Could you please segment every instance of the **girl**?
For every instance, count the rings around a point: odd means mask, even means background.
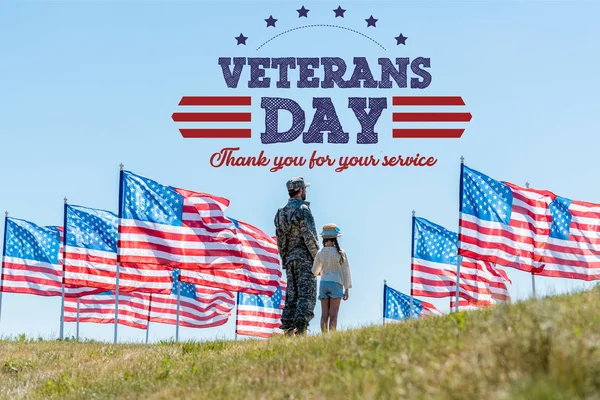
[[[352,285],[348,259],[345,252],[340,247],[337,238],[341,236],[340,229],[334,224],[328,224],[323,227],[321,235],[323,239],[323,246],[318,252],[314,260],[312,271],[315,276],[321,276],[319,292],[319,298],[322,306],[321,325],[321,332],[336,331],[337,320],[341,299],[348,300],[348,292]]]

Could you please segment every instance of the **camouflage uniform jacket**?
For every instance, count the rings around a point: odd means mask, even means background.
[[[309,202],[296,198],[291,198],[285,207],[279,209],[275,217],[275,223],[277,240],[279,253],[282,260],[283,268],[290,262],[296,260],[307,260],[312,263],[319,249],[314,219],[311,212]]]

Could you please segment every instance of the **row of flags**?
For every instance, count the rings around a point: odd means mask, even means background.
[[[69,321],[111,323],[142,327],[151,321],[193,327],[217,326],[226,322],[237,303],[236,333],[267,337],[277,333],[285,291],[276,240],[252,225],[226,216],[229,200],[214,195],[171,187],[127,171],[121,171],[118,213],[65,204],[63,226],[39,226],[29,221],[6,217],[0,293],[6,292],[63,297],[62,322]],[[459,230],[454,232],[426,219],[413,216],[410,295],[402,295],[385,285],[385,312],[412,316],[435,315],[440,311],[418,297],[449,298],[454,309],[487,307],[510,301],[508,286],[512,283],[503,268],[510,267],[538,275],[591,281],[600,278],[600,205],[560,197],[549,191],[519,186],[493,179],[461,163]]]
[[[225,324],[236,304],[236,298],[231,292],[220,289],[202,287],[178,281],[179,269],[173,269],[173,286],[171,294],[165,294],[134,292],[119,293],[119,304],[118,323],[123,325],[146,330],[150,322],[175,325],[179,317],[179,325],[194,328],[206,328],[219,326]],[[113,324],[115,316],[116,296],[112,290],[101,293],[77,298],[70,298],[65,301],[65,322],[87,322],[105,324]],[[177,314],[177,292],[180,292],[180,310]]]
[[[283,280],[273,296],[250,294],[238,292],[236,298],[229,292],[221,289],[199,288],[194,285],[185,283],[175,283],[171,294],[152,294],[137,292],[119,294],[119,303],[118,324],[141,329],[148,329],[150,322],[174,325],[177,323],[177,290],[181,287],[179,325],[194,328],[206,328],[219,326],[226,323],[237,304],[235,330],[236,335],[250,336],[266,338],[283,334],[279,327],[286,294],[286,284]],[[75,298],[66,299],[64,308],[65,322],[109,324],[114,324],[116,297],[112,290],[102,293]],[[178,270],[174,270],[174,282],[177,278]]]
[[[116,325],[121,324],[144,329],[152,322],[199,328],[218,326],[227,322],[237,303],[241,334],[266,337],[279,333],[274,319],[280,317],[285,288],[275,239],[252,225],[226,216],[229,200],[214,195],[171,187],[122,169],[120,176],[119,213],[64,203],[64,226],[39,226],[32,222],[6,216],[0,292],[18,293],[42,296],[59,296],[63,298],[61,330],[64,322],[114,323],[116,340]],[[253,314],[246,308],[253,300],[256,304]]]
[[[454,232],[424,218],[412,216],[412,249],[410,298],[414,306],[419,300],[415,296],[433,298],[450,298],[451,309],[464,310],[492,306],[496,304],[510,302],[508,286],[512,283],[503,267],[513,268],[536,275],[589,281],[600,279],[600,205],[561,197],[548,190],[521,187],[511,183],[496,180],[474,169],[468,167],[461,162],[459,232]]]
[[[443,315],[443,313],[432,304],[403,293],[391,287],[384,283],[383,323],[407,320],[414,318],[423,318]],[[459,301],[458,311],[463,311],[474,310],[482,307],[460,298]],[[456,309],[456,300],[451,297],[450,304],[450,309]]]

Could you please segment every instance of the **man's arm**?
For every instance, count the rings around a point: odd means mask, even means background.
[[[318,239],[317,239],[314,219],[311,212],[309,208],[305,206],[301,206],[299,210],[298,215],[298,220],[302,238],[312,257],[314,259],[319,249]]]
[[[285,259],[287,244],[287,238],[285,234],[281,231],[280,226],[280,214],[278,210],[274,221],[276,233],[278,250],[282,263],[282,268],[285,269]]]

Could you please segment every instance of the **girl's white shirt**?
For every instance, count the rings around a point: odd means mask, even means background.
[[[352,285],[350,269],[347,254],[342,249],[342,253],[344,256],[344,261],[340,264],[340,255],[335,247],[322,247],[315,257],[312,269],[312,273],[316,276],[321,276],[321,281],[325,281],[336,282],[343,285],[344,289],[350,289]]]

